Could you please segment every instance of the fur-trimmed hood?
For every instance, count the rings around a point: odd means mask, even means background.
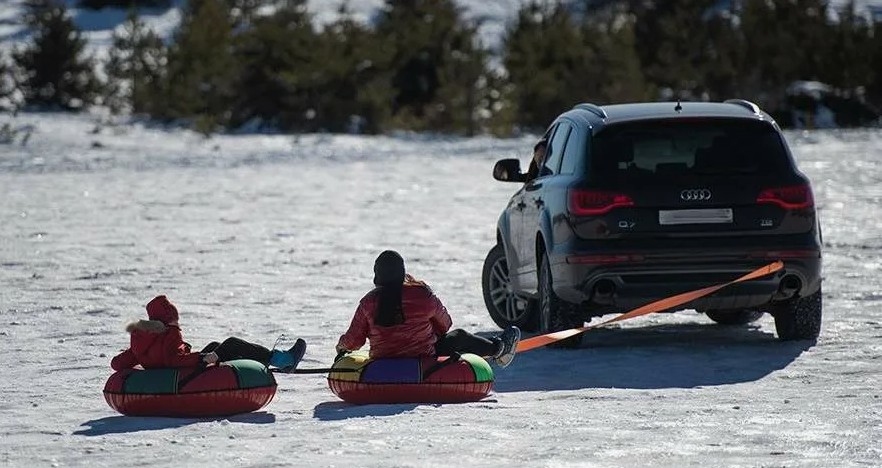
[[[168,328],[162,321],[156,320],[139,320],[128,323],[125,329],[129,334],[135,331],[140,331],[159,334],[165,332]]]
[[[122,352],[111,360],[111,367],[116,370],[128,369],[140,364],[143,368],[198,367],[202,361],[201,353],[191,353],[191,348],[183,339],[180,328],[175,324],[165,324],[159,320],[141,320],[133,321],[126,326],[126,330],[129,334],[130,342],[129,348]]]

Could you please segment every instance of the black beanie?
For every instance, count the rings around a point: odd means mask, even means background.
[[[404,261],[400,254],[391,250],[385,250],[377,258],[374,265],[374,284],[378,286],[383,285],[400,285],[404,282],[405,274],[405,270]]]

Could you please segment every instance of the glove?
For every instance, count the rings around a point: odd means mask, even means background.
[[[336,358],[335,356],[334,362],[336,362],[350,352],[350,351],[338,343],[335,348],[337,353]]]
[[[218,355],[214,352],[210,352],[202,355],[202,360],[207,364],[213,364],[217,362],[218,360]]]

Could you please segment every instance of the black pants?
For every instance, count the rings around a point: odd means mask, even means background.
[[[499,351],[501,341],[497,338],[490,339],[475,335],[461,329],[455,329],[439,339],[435,346],[436,354],[442,356],[448,356],[454,353],[470,353],[485,357],[490,357],[495,356]]]
[[[221,343],[215,342],[211,342],[203,348],[202,353],[215,352],[218,356],[218,361],[228,361],[238,359],[248,359],[260,362],[265,365],[269,364],[271,354],[270,350],[262,346],[245,341],[235,337],[229,337]]]

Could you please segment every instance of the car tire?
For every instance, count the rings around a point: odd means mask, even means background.
[[[816,341],[821,329],[822,317],[822,292],[819,287],[818,291],[808,296],[795,298],[779,304],[773,304],[771,312],[774,317],[776,330],[779,339],[783,341],[800,340],[809,340]]]
[[[482,286],[484,302],[491,318],[499,327],[504,329],[510,326],[516,326],[525,331],[531,332],[538,330],[538,320],[535,306],[533,302],[517,297],[512,288],[506,257],[503,246],[497,243],[488,253],[484,261],[482,272]]]
[[[578,310],[577,306],[560,299],[553,290],[553,281],[549,259],[547,255],[543,255],[539,270],[539,328],[541,333],[545,334],[581,326],[583,322],[578,319]],[[552,347],[567,348],[576,348],[580,346],[582,335],[581,334],[558,341],[548,345]]]
[[[709,310],[705,312],[708,318],[721,325],[745,325],[756,321],[762,317],[763,313],[762,311],[752,310],[746,309],[748,310],[741,309],[743,310]]]

